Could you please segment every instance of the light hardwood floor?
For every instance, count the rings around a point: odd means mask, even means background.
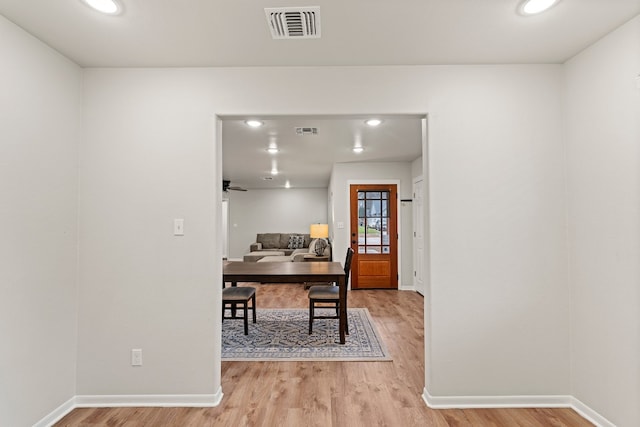
[[[517,426],[530,427],[592,426],[571,409],[498,409],[432,410],[427,407],[421,397],[424,385],[424,355],[423,298],[415,292],[384,290],[360,290],[349,292],[349,307],[367,307],[393,358],[393,362],[222,362],[222,388],[224,395],[221,405],[214,408],[119,408],[75,409],[55,426],[234,426],[295,426],[352,427],[387,426],[391,427],[420,426]],[[251,284],[257,287],[257,308],[308,308],[307,293],[300,284]]]

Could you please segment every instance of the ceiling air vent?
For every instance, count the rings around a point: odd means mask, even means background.
[[[317,135],[319,130],[315,127],[297,127],[296,130],[296,134],[299,135]]]
[[[310,7],[265,8],[266,17],[273,39],[289,39],[320,38],[320,6],[312,6]]]

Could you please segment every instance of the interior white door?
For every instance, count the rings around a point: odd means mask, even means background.
[[[222,245],[223,259],[228,259],[229,245],[229,227],[228,223],[229,209],[229,201],[223,198],[222,203]]]
[[[424,295],[424,268],[425,262],[424,239],[424,214],[423,191],[423,177],[416,177],[413,183],[413,223],[414,237],[413,241],[414,287],[417,292]]]

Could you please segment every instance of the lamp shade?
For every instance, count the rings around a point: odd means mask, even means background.
[[[329,234],[328,229],[328,224],[311,224],[310,229],[310,237],[313,238],[328,238]]]

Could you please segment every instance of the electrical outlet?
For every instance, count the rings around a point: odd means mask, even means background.
[[[142,366],[142,349],[132,349],[131,352],[131,365],[134,366]]]

